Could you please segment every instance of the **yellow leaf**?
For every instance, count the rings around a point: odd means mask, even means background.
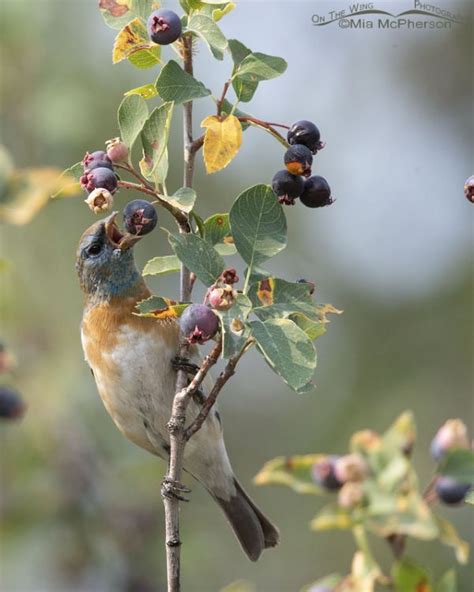
[[[236,8],[236,4],[233,2],[229,2],[224,8],[220,9],[221,8],[215,9],[214,9],[212,13],[212,17],[215,22],[217,22],[223,18],[226,15]]]
[[[232,160],[238,152],[242,142],[242,128],[239,120],[234,115],[229,115],[223,120],[216,116],[209,116],[202,121],[201,126],[206,128],[204,143],[204,160],[207,173],[214,173],[226,167]]]
[[[34,168],[15,171],[13,176],[9,185],[8,194],[10,199],[7,203],[0,205],[0,220],[10,224],[19,225],[23,225],[29,223],[32,219],[47,203],[54,189],[57,185],[60,170],[52,167],[47,167],[43,168]],[[77,186],[75,185],[73,190],[70,186],[70,194],[77,193]]]
[[[128,58],[134,53],[140,50],[155,48],[158,46],[149,42],[147,31],[145,26],[140,18],[135,18],[122,29],[118,34],[115,40],[113,49],[112,60],[114,64]]]

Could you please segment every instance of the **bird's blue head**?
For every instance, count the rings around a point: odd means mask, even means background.
[[[81,237],[76,255],[76,266],[82,290],[86,296],[94,301],[107,300],[113,297],[133,295],[136,290],[140,288],[143,282],[134,262],[132,246],[138,241],[139,237],[122,234],[115,223],[116,211],[105,219],[97,222],[88,228]]]

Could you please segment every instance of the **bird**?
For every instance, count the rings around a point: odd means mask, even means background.
[[[156,319],[133,315],[138,302],[149,297],[151,293],[135,264],[133,250],[140,238],[121,233],[115,221],[117,211],[95,223],[82,233],[76,255],[76,268],[84,298],[81,338],[85,359],[93,374],[98,392],[107,411],[122,434],[137,446],[165,460],[169,460],[170,447],[167,423],[170,419],[177,378],[176,360],[180,347],[180,335],[179,324],[175,318]],[[265,548],[275,547],[279,542],[279,531],[259,509],[236,479],[224,443],[222,422],[218,411],[213,408],[201,428],[188,442],[185,449],[183,468],[204,486],[223,511],[244,551],[250,560],[257,561]],[[187,410],[187,426],[200,411],[199,398],[193,397]],[[196,346],[191,346],[190,359],[199,365],[199,356]]]

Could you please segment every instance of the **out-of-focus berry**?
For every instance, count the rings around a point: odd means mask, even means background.
[[[369,472],[369,468],[364,458],[359,453],[352,453],[338,458],[335,464],[334,470],[336,478],[342,483],[360,481],[366,478]]]
[[[464,188],[464,193],[466,198],[472,203],[474,203],[474,175],[472,175],[465,181]]]
[[[6,386],[0,386],[0,419],[7,420],[13,420],[20,419],[24,414],[26,407],[19,394],[14,390]]]
[[[462,502],[470,489],[470,484],[461,482],[449,477],[439,477],[435,487],[438,498],[444,503],[448,505],[454,505]]]
[[[363,485],[359,482],[346,482],[339,491],[338,496],[338,504],[342,507],[347,509],[351,509],[358,505],[363,501],[364,496]]]
[[[340,489],[342,484],[337,478],[335,474],[335,464],[339,457],[334,455],[332,456],[328,456],[314,464],[311,471],[313,480],[320,486],[328,490],[333,491]]]
[[[449,419],[439,429],[431,443],[430,449],[432,456],[436,461],[440,461],[447,451],[457,448],[469,448],[470,445],[466,425],[459,419]]]

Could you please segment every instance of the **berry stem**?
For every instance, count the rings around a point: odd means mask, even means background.
[[[217,116],[220,117],[222,112],[223,104],[228,90],[231,84],[231,80],[230,79],[225,82],[221,96],[217,103]]]
[[[259,119],[253,117],[247,116],[242,116],[237,118],[242,122],[247,122],[255,126],[263,129],[267,131],[277,139],[281,143],[286,147],[288,147],[288,142],[273,126],[280,124],[269,123]],[[281,127],[287,127],[282,125],[281,125]]]

